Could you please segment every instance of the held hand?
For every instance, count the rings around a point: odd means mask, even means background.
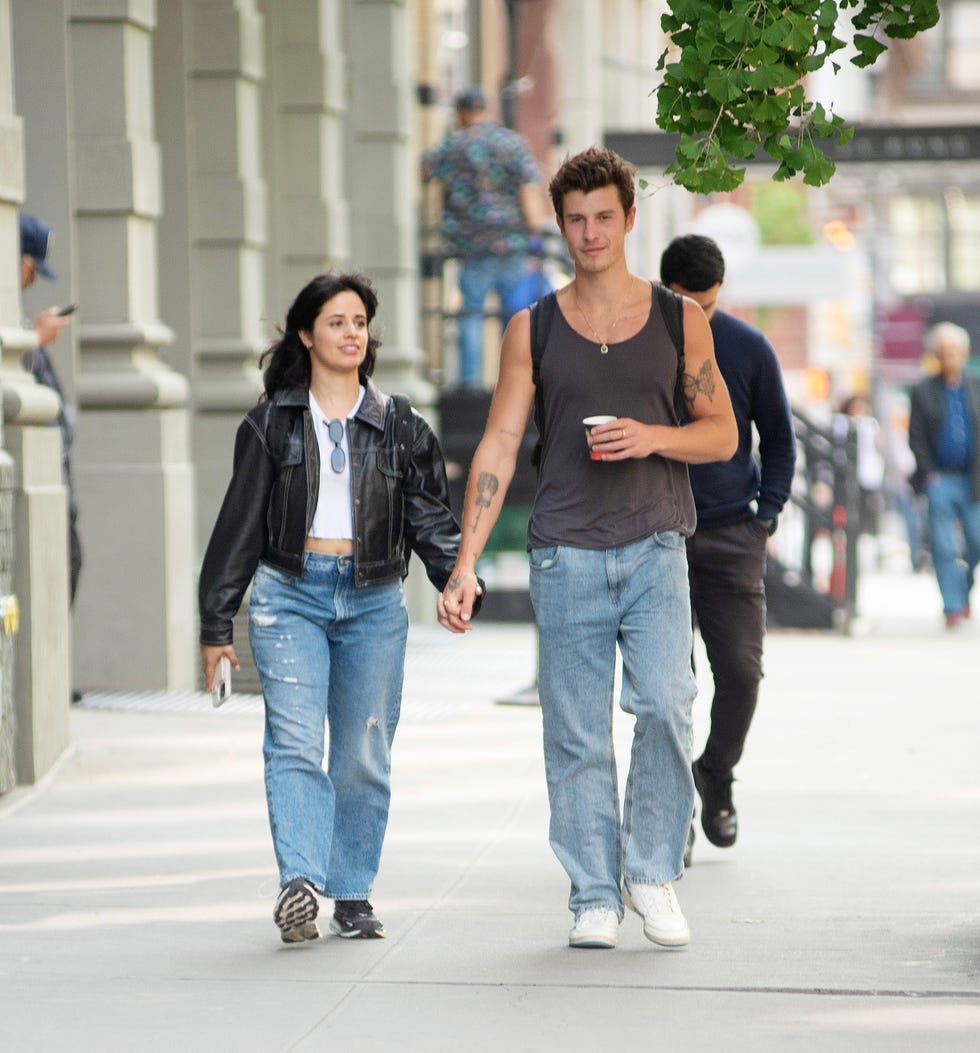
[[[590,451],[602,461],[614,461],[632,458],[645,458],[652,451],[647,437],[650,427],[630,418],[618,418],[611,422],[593,426],[589,436]]]
[[[201,645],[201,669],[205,679],[205,685],[208,692],[212,690],[216,668],[220,658],[224,656],[228,657],[234,670],[239,671],[240,667],[233,645],[216,646]]]
[[[59,337],[61,330],[70,323],[71,317],[59,316],[57,307],[51,307],[36,317],[32,324],[34,331],[37,336],[39,345],[43,346],[53,342]]]
[[[471,620],[475,598],[482,593],[475,572],[455,570],[451,578],[437,600],[438,620],[443,627],[454,633],[464,633],[472,629]]]

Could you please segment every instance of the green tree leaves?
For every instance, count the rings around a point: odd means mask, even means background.
[[[777,163],[774,179],[783,180],[802,174],[804,184],[819,186],[829,181],[836,167],[819,145],[821,141],[845,144],[853,133],[841,117],[806,99],[804,77],[830,62],[836,70],[840,65],[831,57],[846,46],[836,29],[843,18],[851,20],[855,53],[849,60],[857,67],[871,66],[888,47],[883,38],[907,39],[937,23],[939,16],[937,0],[739,0],[674,0],[660,23],[673,44],[659,59],[664,81],[657,90],[657,124],[665,131],[680,134],[674,162],[666,170],[677,183],[699,194],[733,189],[743,181],[745,169],[737,166],[761,149]]]

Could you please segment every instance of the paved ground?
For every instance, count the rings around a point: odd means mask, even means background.
[[[632,1048],[742,1051],[975,1051],[980,1045],[980,622],[952,634],[941,629],[934,583],[928,576],[865,576],[860,601],[863,616],[852,637],[786,632],[770,634],[762,704],[736,786],[742,832],[735,848],[723,852],[698,839],[694,864],[677,888],[694,937],[685,952],[660,951],[643,938],[638,918],[627,915],[616,951],[571,951],[567,946],[566,880],[547,844],[547,811],[536,708],[494,704],[533,680],[534,640],[530,628],[483,625],[462,641],[428,628],[412,632],[403,720],[395,750],[394,809],[374,901],[390,932],[385,941],[346,943],[332,937],[292,949],[281,945],[270,917],[276,882],[261,785],[259,706],[248,698],[215,713],[202,698],[107,710],[97,698],[72,711],[73,749],[41,786],[0,799],[0,1050],[40,1053],[403,1051],[522,1051]],[[697,703],[699,746],[709,699],[705,692]],[[630,727],[619,721],[620,754],[626,756]]]

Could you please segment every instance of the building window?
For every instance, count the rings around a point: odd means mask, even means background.
[[[891,238],[890,278],[892,289],[906,295],[980,290],[980,196],[966,194],[959,187],[950,187],[943,195],[899,196],[891,201],[889,215]]]
[[[941,18],[936,26],[910,41],[897,43],[906,47],[913,56],[909,87],[913,94],[932,94],[943,91],[974,93],[980,90],[980,0],[947,0],[941,7]]]
[[[980,2],[960,2],[953,4],[948,14],[946,72],[946,79],[949,86],[957,90],[974,91],[980,89]]]
[[[890,270],[891,286],[897,292],[904,294],[939,292],[946,287],[945,259],[943,229],[944,219],[942,203],[932,198],[901,196],[893,199],[890,206],[890,227],[892,239]]]
[[[980,290],[980,198],[967,196],[958,188],[952,188],[945,196],[950,244],[950,275],[952,287],[961,290]]]

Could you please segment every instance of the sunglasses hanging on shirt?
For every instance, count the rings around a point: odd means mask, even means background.
[[[333,471],[338,474],[342,473],[346,466],[346,457],[341,445],[344,435],[344,426],[342,420],[337,419],[327,422],[328,436],[335,446],[330,455],[330,464]]]

